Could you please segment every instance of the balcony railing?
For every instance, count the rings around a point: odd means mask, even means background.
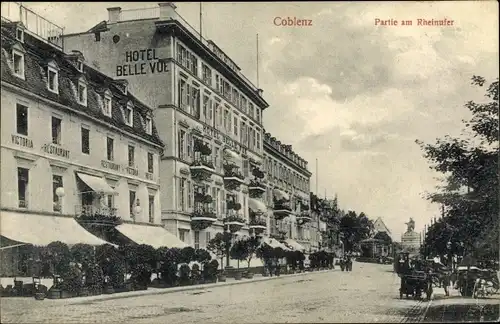
[[[265,219],[261,217],[254,217],[256,218],[251,218],[249,222],[249,227],[253,228],[254,227],[262,227],[267,228],[267,223],[266,219]]]
[[[283,210],[290,211],[291,213],[292,208],[291,210],[290,202],[288,201],[274,201],[274,210]]]
[[[75,214],[78,216],[82,215],[87,216],[101,215],[103,216],[116,217],[117,213],[117,209],[116,208],[112,208],[105,206],[82,205],[81,205],[76,205],[75,208]]]
[[[192,169],[195,168],[204,167],[213,170],[215,170],[214,164],[213,164],[212,160],[205,156],[201,156],[193,161],[190,166]]]
[[[235,178],[243,181],[245,180],[245,176],[240,172],[235,170],[228,170],[226,169],[224,173],[224,178]]]
[[[63,48],[63,41],[62,37],[63,33],[63,28],[53,23],[17,2],[1,2],[1,10],[2,20],[14,22],[21,21],[28,31],[42,39],[60,48]]]
[[[249,188],[252,189],[256,189],[254,190],[263,189],[264,191],[266,190],[266,186],[259,180],[253,179],[250,181]]]

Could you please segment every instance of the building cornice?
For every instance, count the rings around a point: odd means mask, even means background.
[[[312,173],[306,169],[303,168],[299,166],[299,165],[282,153],[278,151],[272,146],[268,143],[267,142],[263,142],[264,150],[264,152],[274,156],[280,160],[284,161],[285,163],[297,171],[304,175],[308,177],[312,177]]]
[[[199,38],[194,35],[177,20],[171,19],[169,20],[156,21],[155,24],[159,31],[164,31],[168,34],[181,39],[189,48],[193,50],[210,65],[218,70],[221,74],[227,78],[241,90],[250,98],[262,109],[266,109],[269,105],[258,93],[258,89],[254,89],[253,85],[251,85],[235,71],[230,68],[208,48],[208,46],[202,43]]]

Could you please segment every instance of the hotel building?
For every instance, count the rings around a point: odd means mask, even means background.
[[[151,109],[129,92],[126,80],[112,79],[87,64],[87,58],[79,51],[62,51],[61,31],[53,37],[56,26],[29,11],[30,17],[44,21],[51,33],[35,32],[27,28],[33,21],[12,21],[2,16],[1,35],[1,87],[1,225],[2,245],[23,244],[46,245],[54,240],[69,244],[84,243],[95,245],[105,244],[104,240],[93,235],[78,224],[79,220],[96,216],[120,220],[117,229],[133,241],[155,245],[183,245],[161,226],[160,159],[164,146],[158,135]],[[1,249],[4,262],[9,250]]]
[[[148,105],[154,108],[154,119],[158,128],[158,135],[166,145],[160,164],[161,206],[161,220],[165,227],[185,242],[197,248],[205,248],[208,241],[218,232],[225,230],[245,235],[253,233],[262,234],[269,228],[263,194],[267,191],[264,182],[263,156],[264,152],[262,119],[263,111],[269,106],[262,96],[262,90],[258,89],[247,80],[238,67],[214,42],[203,38],[179,16],[173,3],[160,3],[156,8],[137,10],[122,10],[118,8],[108,8],[109,19],[98,24],[86,32],[63,36],[66,48],[80,50],[92,64],[113,77],[127,80],[131,90]]]
[[[307,168],[308,162],[292,150],[292,146],[284,144],[268,133],[264,134],[264,166],[267,176],[267,184],[265,197],[267,206],[269,207],[270,233],[272,237],[284,242],[294,249],[306,251],[316,250],[318,246],[318,217],[310,213],[310,181],[311,173]]]

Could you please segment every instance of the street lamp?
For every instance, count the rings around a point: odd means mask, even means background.
[[[142,212],[142,208],[141,208],[139,199],[136,200],[136,205],[133,210],[133,217],[132,217],[134,222],[136,221],[136,217]]]
[[[57,204],[59,212],[62,213],[62,197],[66,196],[65,195],[65,191],[63,187],[57,187],[55,193],[58,198]]]

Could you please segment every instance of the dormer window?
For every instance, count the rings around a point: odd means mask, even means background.
[[[13,48],[12,53],[12,59],[13,63],[14,75],[20,78],[24,79],[25,77],[24,70],[25,72],[25,59],[24,52],[16,48]]]
[[[58,80],[58,73],[59,69],[56,63],[51,61],[48,65],[47,70],[47,86],[49,90],[55,93],[58,93],[58,85],[59,87]]]
[[[125,117],[125,121],[128,126],[132,127],[133,125],[133,107],[132,103],[128,103],[126,108]]]
[[[152,134],[152,121],[151,117],[147,116],[149,117],[146,117],[146,130],[147,134]]]
[[[87,105],[87,85],[85,81],[83,80],[79,80],[78,83],[77,93],[78,97],[78,103],[85,106]]]
[[[17,28],[16,31],[16,39],[22,43],[24,42],[24,30],[20,28]]]
[[[77,60],[76,63],[76,67],[79,72],[83,72],[83,62],[81,60]]]
[[[112,117],[112,100],[111,93],[108,91],[106,91],[104,95],[103,108],[103,112],[106,116],[111,117]]]

